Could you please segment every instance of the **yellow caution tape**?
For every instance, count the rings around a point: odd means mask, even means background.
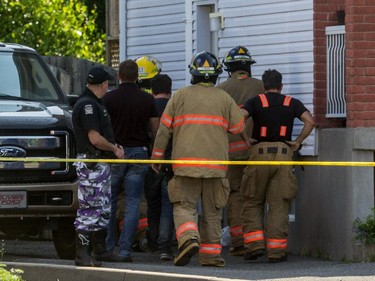
[[[375,167],[375,162],[361,162],[339,161],[213,161],[191,160],[162,160],[140,159],[80,159],[50,158],[10,158],[4,157],[0,158],[0,162],[91,162],[114,163],[124,163],[131,164],[135,163],[146,164],[186,164],[197,165],[201,164],[222,165],[278,165],[311,166],[344,166],[351,167],[355,166],[360,167]]]

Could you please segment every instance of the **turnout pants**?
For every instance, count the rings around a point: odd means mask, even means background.
[[[230,188],[230,192],[228,200],[227,207],[228,222],[230,229],[231,243],[232,247],[238,247],[243,245],[243,231],[241,219],[241,214],[243,199],[240,188],[242,179],[244,172],[246,166],[240,165],[230,165],[228,168],[228,172],[227,177],[229,181]]]
[[[226,179],[216,178],[198,178],[178,176],[169,181],[168,190],[170,199],[173,204],[173,210],[177,241],[180,249],[189,239],[196,238],[200,243],[199,260],[202,265],[212,264],[222,261],[221,256],[221,208],[225,206],[227,202],[229,191],[229,185]],[[202,213],[199,230],[197,220],[197,205],[199,197],[201,197],[202,207]]]
[[[246,168],[241,187],[241,191],[244,197],[244,201],[241,216],[243,224],[244,240],[245,245],[250,252],[260,249],[267,249],[267,254],[269,258],[279,258],[285,256],[287,249],[288,223],[288,216],[290,204],[295,197],[297,188],[296,179],[291,166],[275,165],[263,165],[261,166],[249,166]],[[293,150],[287,145],[280,142],[263,142],[251,147],[250,161],[291,161],[293,156]],[[264,212],[267,213],[264,226]],[[265,203],[269,203],[267,211]]]

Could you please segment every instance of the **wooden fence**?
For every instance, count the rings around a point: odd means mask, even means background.
[[[85,87],[86,83],[86,79],[89,71],[92,67],[97,66],[102,66],[116,76],[116,71],[106,66],[86,60],[72,57],[59,57],[56,56],[52,57],[43,57],[44,59],[50,67],[53,73],[57,79],[66,95],[80,95],[83,91]],[[116,86],[115,84],[111,84],[110,86]],[[115,81],[111,82],[115,83]]]

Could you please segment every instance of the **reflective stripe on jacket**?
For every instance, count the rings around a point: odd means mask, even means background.
[[[244,130],[244,118],[239,108],[233,99],[224,91],[215,87],[196,84],[178,90],[170,99],[161,118],[161,123],[154,144],[152,159],[162,159],[165,150],[169,139],[173,136],[173,144],[172,159],[185,160],[210,160],[223,161],[228,160],[228,132],[232,134],[238,134]],[[196,165],[178,164],[173,166],[175,175],[184,176],[209,178],[220,177],[225,177],[227,169],[227,165],[212,165],[202,164]]]
[[[228,93],[235,101],[240,108],[242,108],[244,103],[249,99],[255,96],[264,92],[263,87],[261,80],[255,78],[249,77],[248,73],[240,70],[233,73],[229,79],[219,84],[218,88],[222,89]],[[247,160],[249,157],[249,150],[239,135],[234,135],[228,134],[229,142],[229,160]],[[248,118],[246,121],[246,132],[249,138],[251,138],[253,125],[252,124],[252,119]]]

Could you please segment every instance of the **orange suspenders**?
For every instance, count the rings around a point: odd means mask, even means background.
[[[263,108],[269,107],[269,103],[265,94],[258,94],[259,97]],[[290,106],[290,105],[292,98],[291,96],[285,96],[283,103],[283,106]],[[267,127],[263,126],[261,126],[260,129],[260,136],[262,137],[266,137],[267,135]],[[281,126],[280,129],[280,136],[285,137],[287,132],[287,127],[285,126]]]

